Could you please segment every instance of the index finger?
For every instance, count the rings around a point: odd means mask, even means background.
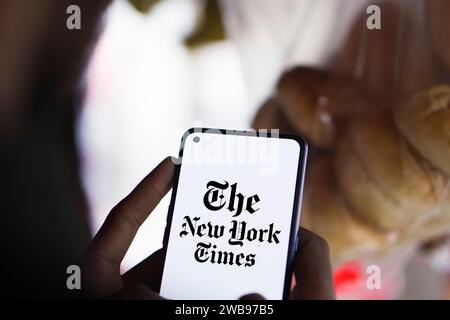
[[[335,299],[334,289],[328,244],[325,240],[314,233],[304,228],[300,228],[299,248],[294,267],[294,272],[296,284],[291,294],[291,299]]]

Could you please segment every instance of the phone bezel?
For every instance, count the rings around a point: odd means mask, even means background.
[[[179,153],[179,157],[175,168],[173,186],[169,208],[166,222],[166,226],[163,239],[162,272],[164,271],[168,243],[172,224],[174,207],[176,199],[180,172],[182,164],[183,152],[186,140],[191,134],[198,133],[240,135],[256,137],[261,137],[279,139],[290,139],[296,141],[300,147],[300,152],[298,164],[295,190],[294,197],[294,203],[291,221],[291,228],[290,232],[285,272],[283,296],[283,300],[287,299],[289,296],[293,270],[293,262],[298,250],[298,246],[301,209],[302,200],[308,150],[308,143],[302,138],[295,135],[280,133],[273,135],[270,130],[261,131],[257,130],[246,130],[248,131],[227,129],[205,128],[191,128],[185,132],[182,138]],[[158,292],[160,292],[162,277],[158,287]]]

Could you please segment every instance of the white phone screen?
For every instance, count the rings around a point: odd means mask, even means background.
[[[160,294],[168,299],[236,299],[248,293],[258,293],[267,299],[282,299],[285,288],[290,254],[294,249],[299,220],[299,215],[307,146],[303,141],[291,138],[257,136],[243,132],[223,133],[226,131],[199,129],[192,129],[183,138],[181,163],[173,192],[166,236],[166,252]]]

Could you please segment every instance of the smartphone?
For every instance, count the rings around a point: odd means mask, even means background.
[[[307,155],[307,144],[301,137],[279,134],[278,130],[262,131],[243,131],[203,128],[194,128],[187,131],[182,139],[176,171],[164,238],[164,264],[160,292],[163,297],[171,299],[237,299],[248,293],[258,293],[267,299],[286,299],[289,293],[292,276],[292,264],[297,250],[301,203]]]

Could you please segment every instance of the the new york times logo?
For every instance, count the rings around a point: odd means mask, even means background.
[[[230,265],[250,267],[254,265],[256,261],[256,254],[250,253],[217,250],[218,248],[212,241],[226,236],[228,237],[228,244],[242,248],[246,242],[256,242],[274,244],[280,244],[279,235],[281,231],[276,229],[273,223],[269,224],[267,228],[259,229],[253,228],[242,220],[232,219],[229,226],[212,224],[211,221],[201,222],[199,217],[191,217],[187,215],[183,218],[182,229],[179,235],[181,238],[188,236],[203,238],[207,238],[211,241],[201,241],[196,246],[194,257],[196,261],[202,263],[209,262],[213,264],[226,264]],[[260,210],[259,204],[261,200],[257,194],[247,197],[237,192],[237,183],[231,184],[226,180],[222,183],[215,181],[211,181],[206,184],[207,190],[203,197],[203,203],[208,210],[213,211],[227,211],[235,218],[240,217],[245,211],[249,214],[254,214]],[[229,196],[223,195],[225,190]]]

